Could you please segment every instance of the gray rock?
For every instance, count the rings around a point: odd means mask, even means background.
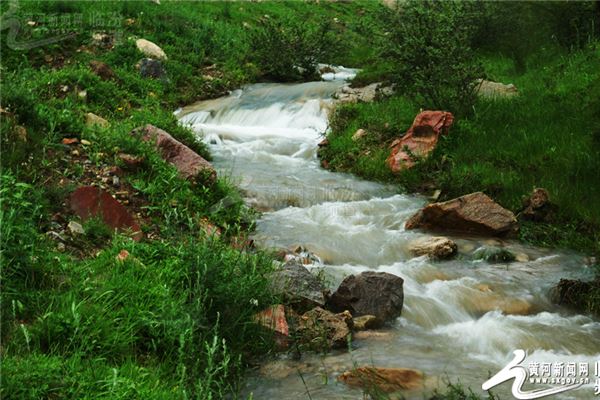
[[[326,298],[328,291],[317,278],[311,272],[298,262],[290,261],[274,272],[271,279],[271,286],[274,292],[283,297],[284,302],[291,306],[299,312],[303,312],[318,306],[323,307],[326,302]]]
[[[327,303],[327,307],[334,312],[341,312],[348,309],[354,318],[365,315],[372,315],[376,317],[375,326],[381,326],[386,322],[394,319],[400,316],[403,304],[403,279],[395,275],[383,272],[375,272],[370,271],[355,275],[351,275],[345,278]]]
[[[166,71],[161,61],[150,58],[143,58],[139,63],[140,73],[142,77],[147,78],[162,79],[166,77]]]
[[[81,224],[75,221],[70,221],[67,227],[71,234],[74,235],[81,235],[85,234],[85,230]]]

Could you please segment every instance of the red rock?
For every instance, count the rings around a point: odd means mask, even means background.
[[[117,260],[120,261],[124,261],[128,258],[130,254],[129,253],[127,250],[124,249],[119,252],[119,253],[116,257]]]
[[[132,134],[141,136],[143,141],[154,141],[156,147],[159,151],[163,159],[173,165],[178,169],[180,176],[188,180],[196,182],[198,181],[202,182],[213,183],[216,179],[216,172],[211,164],[188,147],[175,139],[168,132],[149,124],[145,126],[133,130]]]
[[[123,205],[116,200],[108,193],[94,186],[85,186],[77,189],[71,194],[70,201],[71,209],[84,221],[93,217],[99,217],[107,225],[115,229],[123,231],[131,231],[133,240],[139,241],[143,236],[138,224]]]
[[[414,215],[406,222],[405,229],[423,229],[437,231],[441,230],[480,235],[502,236],[511,236],[517,233],[519,228],[515,215],[510,211],[503,208],[482,192],[477,192],[444,202],[429,204]]]
[[[288,347],[289,335],[289,328],[286,316],[285,307],[280,304],[268,308],[255,315],[255,321],[261,325],[269,329],[274,332],[276,344],[280,349],[284,349]]]
[[[453,115],[449,112],[441,111],[423,111],[416,116],[411,127],[403,137],[394,141],[391,145],[392,150],[387,160],[388,167],[394,172],[398,172],[412,167],[415,164],[414,157],[425,157],[431,153],[436,147],[440,135],[447,134],[449,129],[453,123],[454,119]]]
[[[65,145],[69,145],[76,144],[80,141],[76,138],[63,138],[62,140],[62,144]]]

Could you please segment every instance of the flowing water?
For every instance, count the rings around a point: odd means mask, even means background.
[[[400,194],[392,187],[365,181],[347,174],[333,173],[320,168],[315,151],[327,128],[327,114],[332,104],[331,96],[354,71],[349,69],[337,69],[335,74],[327,74],[324,81],[299,84],[255,84],[233,92],[230,96],[191,105],[176,112],[182,124],[190,125],[210,146],[214,162],[221,175],[229,175],[243,189],[248,203],[264,212],[258,223],[255,241],[263,247],[288,249],[300,244],[319,256],[323,262],[308,267],[324,269],[333,290],[347,274],[370,270],[384,271],[403,277],[405,298],[402,316],[386,329],[359,334],[353,342],[353,350],[333,352],[327,355],[303,354],[299,360],[286,355],[263,365],[248,376],[246,392],[259,399],[362,399],[362,393],[335,380],[338,375],[356,365],[416,368],[427,374],[423,390],[404,394],[409,398],[420,398],[447,379],[481,391],[481,384],[509,362],[515,349],[524,349],[529,353],[524,366],[529,362],[589,362],[590,385],[555,396],[559,398],[594,398],[594,365],[600,358],[600,321],[559,309],[548,301],[548,290],[561,278],[591,276],[582,256],[492,239],[453,237],[459,246],[460,256],[453,261],[433,262],[424,257],[411,257],[407,244],[427,233],[404,230],[404,221],[427,202],[419,196]],[[503,246],[518,254],[520,262],[496,264],[473,260],[469,255],[480,246]],[[504,398],[510,398],[510,383],[504,383],[493,390]]]

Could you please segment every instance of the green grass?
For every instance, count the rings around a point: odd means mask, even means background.
[[[120,2],[22,1],[16,14],[25,18],[18,40],[39,39],[54,35],[48,17],[81,15],[82,25],[66,28],[77,33],[74,38],[20,52],[7,46],[8,30],[0,32],[2,63],[0,134],[2,162],[0,193],[0,231],[2,370],[0,397],[24,399],[53,398],[177,398],[218,399],[237,394],[244,367],[253,357],[271,350],[271,338],[251,318],[256,312],[278,301],[269,293],[267,274],[272,270],[272,258],[260,252],[239,251],[228,244],[251,231],[255,214],[244,205],[240,194],[226,178],[211,185],[193,185],[179,177],[175,168],[165,163],[153,148],[128,134],[133,128],[149,123],[162,128],[209,160],[211,155],[189,130],[179,126],[172,112],[181,105],[223,94],[228,90],[263,78],[265,66],[253,58],[248,34],[274,19],[297,20],[309,27],[330,23],[333,47],[322,62],[359,66],[370,61],[369,32],[373,11],[382,7],[376,2],[337,3],[277,2],[252,3],[214,2]],[[58,228],[52,216],[76,219],[63,205],[69,194],[89,176],[89,170],[121,165],[117,156],[121,151],[145,158],[143,167],[120,177],[142,203],[137,209],[143,216],[141,229],[153,238],[136,243],[113,233],[95,219],[83,224],[87,234],[67,239],[64,250],[44,233]],[[168,55],[165,80],[143,79],[134,66],[143,56],[134,45],[135,38],[145,38],[158,44]],[[110,49],[92,45],[92,33],[116,29],[123,39]],[[69,155],[71,150],[61,144],[61,139],[75,137],[92,143],[78,148],[89,160],[88,168]],[[104,81],[89,69],[91,60],[107,62],[117,78]],[[107,128],[85,126],[85,114],[91,111],[111,122]],[[94,15],[117,16],[116,27],[92,26]],[[206,220],[222,230],[221,238],[206,237],[202,230]],[[131,254],[125,262],[115,259],[122,249]],[[8,11],[8,3],[1,3],[0,12]],[[34,27],[24,23],[29,19],[38,22]]]

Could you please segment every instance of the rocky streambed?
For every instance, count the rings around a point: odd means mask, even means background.
[[[527,246],[510,239],[511,223],[500,225],[470,222],[466,233],[445,235],[427,233],[433,213],[419,212],[428,202],[421,196],[398,194],[394,188],[321,169],[315,152],[327,129],[327,113],[333,104],[332,94],[349,92],[343,80],[354,73],[349,69],[334,69],[325,75],[326,81],[297,84],[255,84],[233,92],[230,96],[191,105],[177,112],[181,123],[189,125],[210,145],[219,174],[227,175],[243,189],[249,204],[263,211],[254,239],[259,246],[281,250],[286,256],[288,272],[316,285],[324,283],[331,296],[315,286],[308,299],[300,297],[293,317],[285,308],[275,307],[264,318],[275,322],[282,316],[298,329],[306,344],[314,341],[309,328],[331,322],[342,331],[325,331],[326,347],[339,348],[325,354],[308,350],[283,352],[277,359],[268,361],[250,374],[245,391],[258,399],[353,399],[361,398],[365,380],[376,383],[384,391],[400,390],[404,396],[418,398],[450,379],[481,391],[481,384],[511,361],[514,349],[526,349],[529,361],[553,363],[585,362],[591,365],[600,358],[600,322],[559,308],[550,301],[550,288],[564,277],[581,278],[591,274],[582,256]],[[593,383],[567,393],[571,398],[593,398]],[[344,311],[368,317],[370,321],[357,319],[361,331]],[[510,383],[496,387],[494,392],[510,395]],[[315,283],[302,268],[322,278]],[[284,345],[287,340],[285,327],[279,325]],[[457,220],[447,217],[454,228]],[[489,200],[477,195],[484,203]]]

